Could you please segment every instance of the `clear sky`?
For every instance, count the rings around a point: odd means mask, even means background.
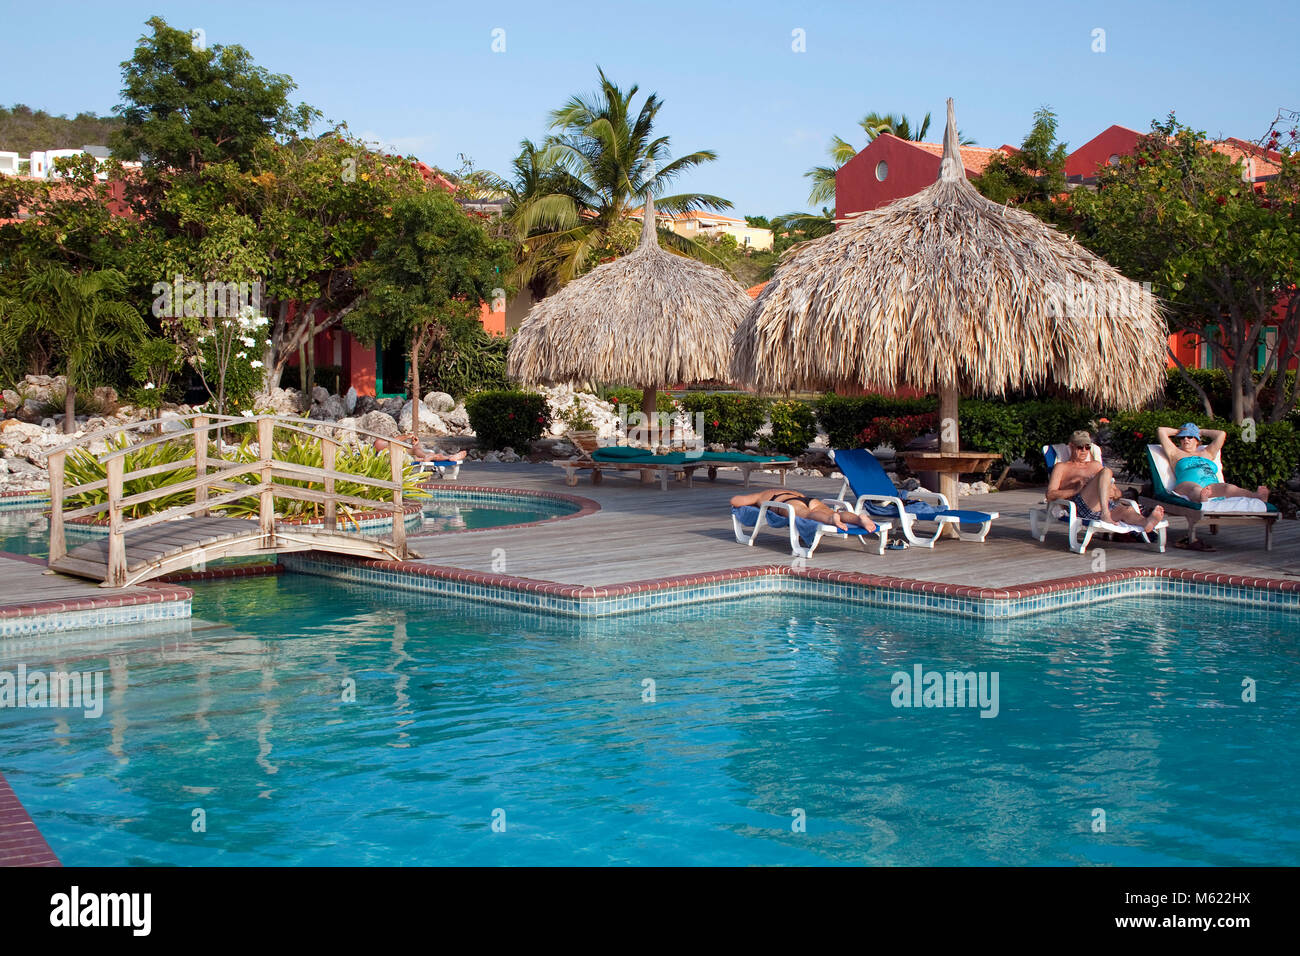
[[[452,170],[464,152],[480,167],[504,173],[520,139],[544,136],[548,112],[576,93],[594,90],[598,63],[616,83],[658,93],[665,102],[656,131],[670,136],[674,155],[709,147],[720,159],[679,182],[678,188],[718,194],[733,201],[736,214],[772,214],[808,208],[805,170],[823,163],[831,134],[865,144],[858,120],[871,110],[935,116],[929,139],[939,141],[945,97],[955,97],[960,129],[982,145],[1019,144],[1037,107],[1050,104],[1060,116],[1060,137],[1075,148],[1114,122],[1142,131],[1174,109],[1183,121],[1216,135],[1258,138],[1281,107],[1300,110],[1300,79],[1294,68],[1300,6],[1293,0],[1255,0],[1248,11],[1214,0],[1002,3],[936,0],[920,3],[667,0],[652,3],[586,2],[413,3],[396,0],[207,3],[121,0],[89,3],[0,1],[0,101],[71,115],[84,109],[106,114],[119,101],[121,71],[150,15],[162,15],[173,27],[204,30],[208,44],[242,44],[261,67],[294,77],[296,96],[370,140]],[[504,30],[505,52],[493,52],[493,30]]]

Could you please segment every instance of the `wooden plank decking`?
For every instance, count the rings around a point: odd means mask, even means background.
[[[745,492],[737,475],[724,472],[716,483],[696,482],[692,489],[676,481],[665,491],[628,479],[566,487],[560,473],[546,465],[468,465],[461,472],[461,483],[557,492],[595,499],[603,508],[593,515],[529,527],[411,538],[426,563],[490,572],[497,557],[505,558],[505,573],[567,584],[603,585],[790,561],[788,540],[774,533],[761,532],[753,548],[736,543],[729,518],[729,497]],[[808,563],[811,567],[891,574],[934,582],[999,587],[1090,573],[1127,567],[1158,566],[1300,580],[1300,522],[1278,522],[1273,552],[1265,551],[1263,528],[1235,526],[1202,536],[1219,550],[1212,553],[1179,550],[1172,545],[1187,533],[1182,521],[1170,519],[1169,550],[1162,556],[1137,541],[1095,541],[1085,556],[1068,551],[1064,530],[1053,528],[1041,545],[1028,535],[1028,511],[1042,496],[1041,489],[1004,492],[962,500],[962,506],[1000,511],[986,544],[942,539],[936,547],[868,555],[858,543],[825,540]],[[834,497],[841,480],[792,475],[787,483],[796,490]],[[755,473],[751,490],[780,485],[776,475]]]

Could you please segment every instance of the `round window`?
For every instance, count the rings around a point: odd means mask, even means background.
[[[887,162],[882,160],[877,165],[875,169],[875,175],[878,181],[883,181],[887,178],[889,170]]]
[[[1108,164],[1113,166],[1119,164],[1120,160],[1120,156],[1117,154],[1112,154],[1108,160]]]

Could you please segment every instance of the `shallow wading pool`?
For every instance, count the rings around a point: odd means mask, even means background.
[[[4,643],[0,670],[100,672],[103,712],[0,707],[0,768],[64,864],[983,864],[1290,865],[1300,853],[1300,669],[1294,612],[1209,602],[1137,598],[995,623],[784,596],[767,596],[586,621],[292,575],[196,585],[191,630],[130,638],[126,630]],[[948,674],[971,674],[970,698],[926,693]]]

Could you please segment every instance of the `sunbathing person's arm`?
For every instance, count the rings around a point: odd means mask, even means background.
[[[1062,490],[1060,486],[1064,475],[1064,470],[1063,463],[1059,463],[1053,467],[1049,480],[1049,484],[1044,498],[1049,502],[1055,500],[1072,497],[1072,492]]]
[[[1172,436],[1179,430],[1172,427],[1165,426],[1161,426],[1156,429],[1160,446],[1172,463],[1182,457],[1184,453],[1173,443]]]
[[[1224,445],[1227,436],[1226,432],[1222,430],[1205,428],[1201,430],[1202,438],[1209,439],[1207,452],[1211,457],[1219,455]]]

